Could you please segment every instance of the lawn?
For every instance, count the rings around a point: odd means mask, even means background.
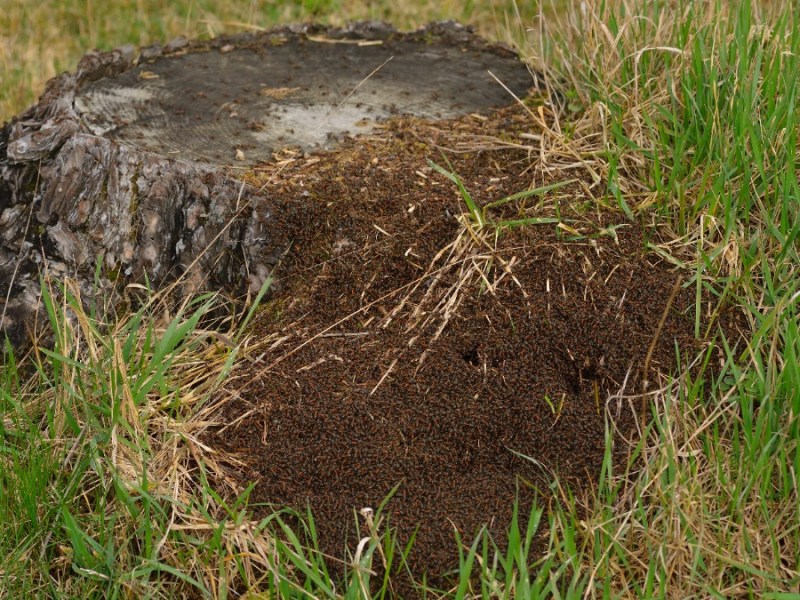
[[[714,341],[713,349],[687,360],[698,365],[630,399],[650,405],[653,416],[626,464],[613,461],[613,423],[608,421],[605,459],[595,493],[576,495],[556,479],[551,484],[553,499],[512,520],[506,545],[498,549],[486,535],[465,539],[452,589],[427,591],[431,598],[650,597],[744,597],[800,599],[800,334],[798,330],[800,203],[797,164],[800,16],[790,1],[676,2],[618,0],[519,5],[491,0],[434,3],[309,0],[300,3],[176,1],[166,8],[150,0],[0,2],[0,119],[7,120],[35,101],[49,78],[74,66],[86,50],[255,29],[308,19],[338,25],[354,19],[385,19],[406,30],[440,18],[470,22],[485,37],[515,45],[535,69],[545,74],[559,107],[542,136],[541,113],[529,113],[536,146],[530,158],[593,182],[592,210],[608,212],[661,236],[651,250],[671,260],[695,300],[694,337]],[[243,491],[227,478],[233,459],[206,446],[202,434],[214,406],[247,361],[254,343],[248,324],[273,305],[242,309],[210,294],[196,298],[177,311],[167,311],[156,296],[137,311],[101,328],[82,308],[75,289],[52,295],[46,285],[44,295],[55,343],[16,357],[8,346],[0,376],[0,552],[0,597],[293,597],[360,598],[393,596],[392,574],[402,571],[405,547],[376,527],[353,556],[329,557],[314,551],[315,517],[283,510],[255,520]],[[744,338],[714,336],[716,315],[722,309],[734,315]],[[478,226],[485,216],[462,187],[466,211]],[[459,177],[439,166],[438,172],[458,185]]]

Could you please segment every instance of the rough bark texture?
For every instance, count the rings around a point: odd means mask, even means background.
[[[106,300],[120,298],[126,283],[149,281],[154,287],[180,278],[182,294],[226,285],[239,290],[258,289],[285,249],[272,244],[271,219],[273,212],[267,193],[241,182],[242,169],[230,168],[234,158],[244,164],[278,149],[278,144],[293,145],[291,140],[274,139],[263,147],[231,145],[229,140],[222,141],[229,164],[182,150],[161,152],[151,142],[139,144],[125,134],[146,119],[121,113],[119,123],[108,125],[108,116],[92,114],[93,103],[103,83],[120,79],[148,82],[157,68],[181,57],[222,54],[241,48],[256,52],[289,43],[301,46],[313,36],[356,48],[385,44],[395,54],[408,52],[408,44],[417,44],[429,53],[437,48],[452,48],[505,62],[527,76],[527,86],[534,82],[512,53],[478,39],[469,30],[454,24],[438,24],[410,34],[401,34],[384,25],[360,24],[343,31],[308,26],[201,41],[179,40],[138,50],[128,46],[110,52],[86,54],[75,72],[63,74],[49,82],[40,102],[0,129],[0,327],[16,345],[25,341],[40,310],[40,278],[44,273],[59,280],[69,277],[76,281],[86,302],[101,293]],[[266,95],[275,103],[299,88],[270,86]],[[388,110],[430,116],[422,110],[432,103],[417,100],[420,110],[392,104]],[[237,99],[223,106],[232,120],[246,107]],[[475,85],[473,73],[462,73],[464,88]],[[461,112],[480,110],[467,102]],[[524,93],[517,79],[515,93]],[[417,74],[423,82],[426,68]]]

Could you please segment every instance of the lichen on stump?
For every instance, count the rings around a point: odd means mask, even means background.
[[[526,68],[509,49],[487,43],[457,24],[436,24],[411,33],[400,33],[383,24],[361,24],[344,29],[299,26],[201,41],[178,40],[137,50],[132,47],[86,54],[75,71],[53,79],[37,104],[0,129],[0,327],[16,344],[25,340],[39,311],[40,276],[45,272],[58,280],[68,277],[76,281],[86,301],[101,296],[109,301],[123,292],[125,283],[147,281],[156,286],[180,279],[183,294],[224,286],[240,290],[259,288],[286,248],[275,244],[269,189],[247,185],[247,172],[282,148],[331,149],[342,136],[368,132],[379,122],[399,113],[439,119],[488,110],[513,102],[513,95],[523,96],[535,82]]]

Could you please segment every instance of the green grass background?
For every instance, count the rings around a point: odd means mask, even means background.
[[[597,182],[595,203],[648,227],[658,227],[671,242],[650,249],[671,258],[699,299],[704,288],[719,301],[696,308],[697,337],[723,347],[725,359],[711,375],[680,375],[647,395],[656,416],[634,452],[635,466],[605,464],[596,497],[576,498],[553,482],[559,501],[513,523],[508,548],[498,550],[486,536],[463,540],[460,579],[452,590],[431,591],[428,597],[535,598],[553,597],[800,598],[800,460],[799,207],[797,134],[800,18],[792,2],[589,0],[570,5],[476,1],[413,2],[309,0],[305,2],[185,2],[67,0],[39,2],[0,0],[0,117],[8,119],[35,100],[48,77],[74,66],[86,50],[246,29],[307,20],[341,24],[350,19],[387,19],[404,29],[445,17],[470,22],[490,38],[514,43],[570,102],[556,123],[545,127],[532,115],[531,130],[554,165],[565,156]],[[0,556],[0,597],[174,597],[190,593],[222,599],[250,590],[251,597],[390,597],[391,577],[376,579],[369,568],[381,561],[390,575],[402,567],[403,547],[378,530],[356,557],[323,557],[314,551],[314,516],[302,515],[300,528],[290,529],[284,513],[253,523],[242,498],[232,503],[207,481],[224,481],[224,465],[196,439],[211,398],[219,397],[246,348],[246,330],[232,322],[221,323],[227,342],[199,326],[217,299],[204,297],[175,315],[151,304],[102,332],[67,288],[66,294],[44,294],[57,344],[18,361],[7,353],[0,377]],[[700,327],[701,310],[712,314],[722,301],[744,315],[751,331],[737,347]],[[536,527],[548,533],[548,551],[540,557],[529,552]],[[344,572],[347,585],[335,587],[333,573]]]

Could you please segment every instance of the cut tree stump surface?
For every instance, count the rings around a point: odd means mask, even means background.
[[[77,111],[93,133],[166,156],[216,164],[254,164],[272,158],[272,152],[288,146],[309,150],[333,148],[342,135],[368,134],[378,122],[402,114],[441,120],[472,112],[481,112],[514,102],[512,94],[523,98],[533,83],[530,72],[510,52],[497,47],[455,44],[450,40],[415,36],[389,36],[390,30],[376,30],[365,39],[347,35],[275,35],[248,40],[143,61],[125,73],[81,86],[76,96]]]

